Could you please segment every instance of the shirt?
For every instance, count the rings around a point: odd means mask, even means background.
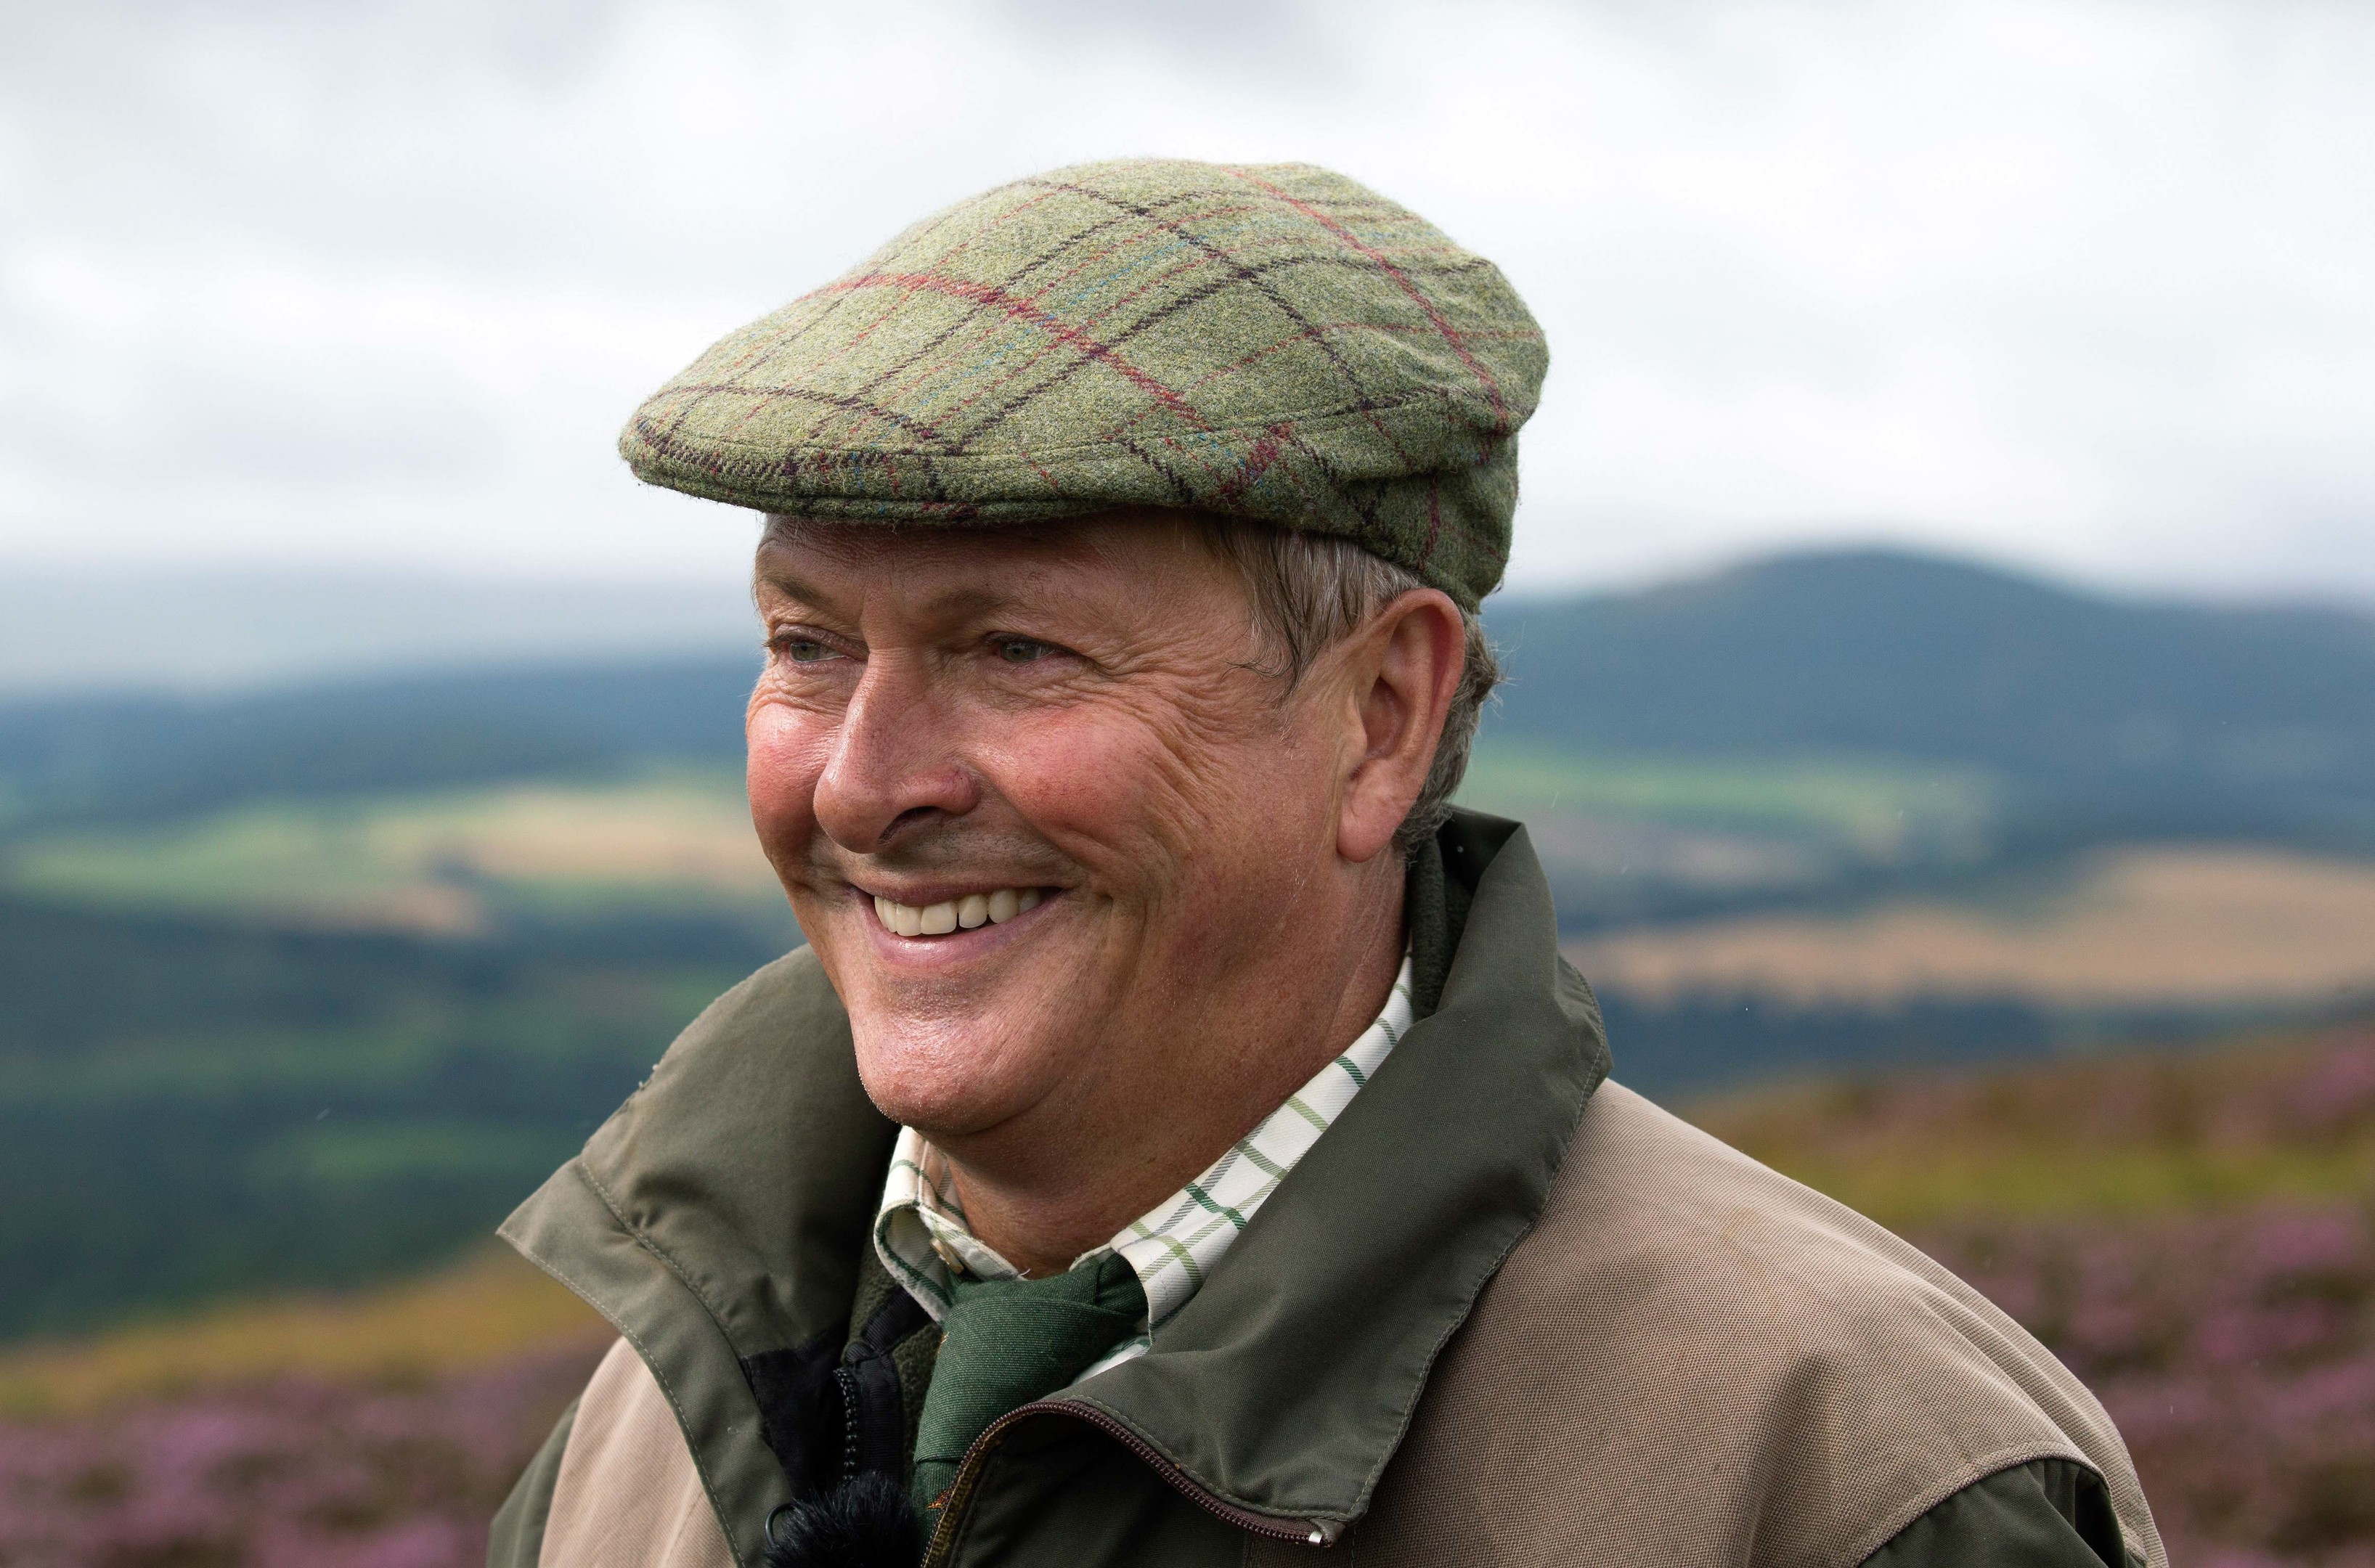
[[[1140,1332],[1081,1374],[1085,1378],[1147,1350],[1153,1333],[1186,1305],[1263,1203],[1372,1077],[1414,1021],[1411,961],[1406,955],[1381,1014],[1353,1043],[1184,1188],[1072,1263],[1075,1267],[1110,1252],[1120,1255],[1138,1275],[1150,1307]],[[953,1270],[959,1267],[979,1279],[1012,1279],[1021,1272],[970,1232],[944,1157],[913,1128],[900,1129],[875,1227],[876,1248],[884,1266],[937,1322],[946,1316]]]

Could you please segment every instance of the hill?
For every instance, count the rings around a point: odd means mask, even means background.
[[[750,833],[736,766],[750,661],[740,656],[431,674],[231,694],[56,698],[0,708],[0,1184],[38,1197],[0,1220],[0,1269],[34,1284],[0,1297],[0,1338],[84,1325],[250,1288],[344,1283],[430,1260],[481,1232],[618,1101],[693,1010],[797,937]],[[1863,554],[1791,558],[1650,592],[1494,607],[1517,678],[1489,724],[1465,798],[1529,821],[1573,938],[1604,996],[1619,1066],[1636,1086],[1667,1095],[1848,1068],[2002,1060],[2140,1034],[2194,1035],[2251,1019],[2325,1016],[2366,993],[2368,967],[2350,939],[2375,879],[2331,853],[2375,844],[2353,825],[2375,799],[2362,626],[2333,613],[2129,606],[1953,563]],[[2160,844],[2146,860],[2070,855],[2182,819],[2196,837],[2287,838],[2321,857]],[[2252,690],[2295,737],[2297,769],[2253,776],[2219,740],[2247,732]],[[2171,737],[2161,766],[2132,766],[2106,737],[2128,724]]]
[[[754,657],[676,659],[583,668],[476,670],[219,696],[129,695],[53,697],[0,706],[0,826],[171,818],[253,799],[349,796],[494,781],[600,773],[647,759],[739,760],[742,710],[755,669]]]
[[[1956,796],[1959,823],[1975,791],[1992,798],[1998,846],[2072,844],[2171,833],[2375,845],[2375,619],[2328,608],[2236,608],[2114,599],[1960,561],[1869,550],[1788,556],[1646,591],[1495,601],[1487,616],[1514,677],[1485,728],[1485,749],[1517,748],[1535,772],[1566,770],[1582,796],[1609,760],[1648,757],[1717,769],[1816,762],[1907,769]],[[615,770],[650,760],[734,757],[751,666],[746,657],[677,657],[366,679],[237,694],[51,698],[0,706],[0,824],[156,819],[268,796],[322,796]]]
[[[1984,769],[2020,789],[2038,831],[2087,831],[2375,835],[2375,617],[2321,607],[2239,608],[2116,599],[1965,562],[1885,550],[1787,556],[1637,593],[1497,602],[1488,618],[1514,675],[1495,721],[1498,733],[1564,741],[1588,749],[1731,756],[1814,753],[1893,757]]]
[[[485,1233],[632,1091],[673,1035],[717,994],[779,949],[738,928],[706,930],[697,924],[573,928],[559,947],[525,936],[467,943],[300,932],[156,916],[109,914],[0,902],[0,1188],[17,1196],[0,1219],[0,1337],[64,1332],[189,1302],[279,1288],[349,1284],[421,1266]]]

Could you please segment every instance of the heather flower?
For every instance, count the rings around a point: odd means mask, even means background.
[[[2073,1217],[2019,1226],[1944,1227],[1917,1239],[2035,1331],[2094,1388],[2121,1428],[2177,1562],[2375,1564],[2375,1230],[2357,1206],[2258,1205],[2245,1209],[2116,1219]]]
[[[592,1353],[578,1346],[405,1389],[356,1387],[301,1378],[163,1399],[76,1419],[0,1422],[0,1562],[20,1568],[130,1568],[165,1562],[202,1568],[460,1568],[483,1562],[487,1521],[560,1410],[589,1374]]]

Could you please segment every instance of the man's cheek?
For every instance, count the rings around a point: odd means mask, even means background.
[[[1034,724],[1006,736],[1000,749],[1000,792],[1041,831],[1059,839],[1077,834],[1113,843],[1143,836],[1158,819],[1176,814],[1186,780],[1199,761],[1152,726],[1112,721],[1100,715],[1098,720]]]
[[[1083,831],[1092,839],[1103,839],[1130,813],[1132,766],[1095,729],[1044,723],[1014,728],[995,737],[995,743],[973,749],[972,760],[983,768],[997,793],[1038,832],[1062,843]]]
[[[779,841],[803,839],[811,817],[812,800],[823,753],[823,740],[802,714],[773,705],[753,710],[746,726],[746,788],[755,824],[771,851]]]

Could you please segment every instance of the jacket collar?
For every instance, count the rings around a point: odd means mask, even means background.
[[[1258,1515],[1340,1526],[1358,1517],[1407,1426],[1436,1355],[1504,1259],[1536,1221],[1587,1101],[1608,1069],[1599,1012],[1587,986],[1558,957],[1550,893],[1521,827],[1462,813],[1437,840],[1447,895],[1425,899],[1425,868],[1413,878],[1413,950],[1424,954],[1439,919],[1447,958],[1436,1004],[1282,1184],[1195,1297],[1158,1336],[1153,1350],[1071,1392],[1135,1432],[1208,1492]],[[1463,929],[1449,930],[1448,910],[1465,902]]]
[[[1334,1126],[1298,1164],[1152,1350],[1067,1395],[1160,1456],[1177,1478],[1247,1515],[1333,1528],[1359,1517],[1407,1425],[1436,1357],[1486,1282],[1537,1219],[1588,1098],[1608,1070],[1598,1008],[1583,981],[1558,958],[1550,893],[1523,829],[1461,812],[1423,853],[1411,878],[1413,961],[1424,1016]],[[601,1311],[641,1352],[673,1405],[726,1533],[743,1562],[763,1557],[765,1516],[807,1478],[803,1434],[786,1426],[801,1385],[825,1377],[848,1327],[857,1269],[896,1130],[868,1102],[856,1072],[847,1021],[813,957],[803,950],[768,966],[716,1002],[679,1038],[644,1086],[502,1229],[506,1239]]]

